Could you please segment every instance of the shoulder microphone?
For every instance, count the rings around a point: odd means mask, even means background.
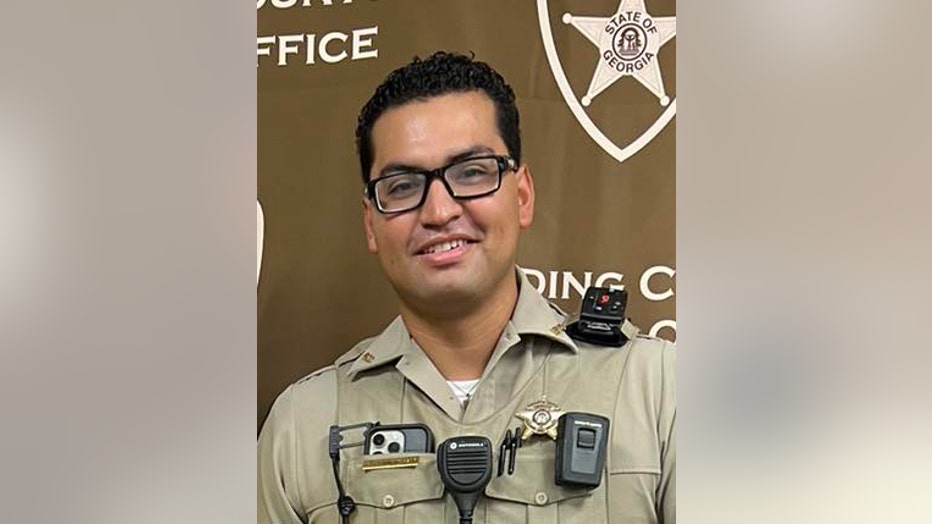
[[[475,505],[492,475],[492,445],[489,439],[481,436],[462,436],[451,438],[443,442],[438,449],[438,467],[443,484],[453,497],[460,514],[460,524],[471,524]]]

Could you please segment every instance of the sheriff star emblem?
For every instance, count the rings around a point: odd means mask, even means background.
[[[622,77],[632,76],[658,98],[662,106],[666,106],[671,102],[665,91],[657,55],[660,48],[676,35],[676,17],[652,17],[645,9],[644,0],[621,0],[615,13],[608,17],[595,17],[577,16],[567,13],[563,16],[564,23],[572,25],[598,48],[600,57],[586,94],[582,98],[582,105],[589,106],[593,98]]]
[[[676,113],[675,92],[668,92],[661,70],[660,50],[676,37],[676,16],[654,16],[646,10],[646,0],[618,0],[613,13],[606,9],[593,12],[595,3],[578,0],[561,0],[552,14],[548,0],[537,0],[538,21],[547,61],[562,96],[571,112],[592,140],[619,162],[624,162],[651,142],[672,120]],[[611,111],[594,100],[615,84],[632,82],[625,77],[631,78],[655,96],[662,110],[647,128],[642,125],[648,121],[640,116],[645,108],[640,105],[635,111],[625,105],[623,112],[617,102]],[[591,43],[594,68],[587,88],[575,87],[571,85],[560,59],[554,37],[554,28],[558,32],[559,40],[579,43],[579,36]],[[630,129],[627,134],[608,136],[586,111],[589,106],[604,121],[610,112],[615,127]],[[666,68],[675,68],[675,62],[667,51],[664,63]],[[555,27],[551,26],[551,14],[558,16],[562,23]]]
[[[524,429],[521,436],[522,440],[526,440],[534,435],[546,435],[556,440],[557,435],[557,427],[559,419],[564,413],[556,404],[547,400],[545,395],[541,400],[531,403],[522,411],[515,414],[516,417],[524,422]]]

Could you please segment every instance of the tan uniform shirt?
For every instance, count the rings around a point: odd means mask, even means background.
[[[437,443],[457,435],[482,435],[493,441],[493,465],[497,464],[498,446],[507,431],[521,424],[515,414],[544,396],[565,411],[582,411],[610,418],[610,432],[605,469],[600,487],[590,490],[562,487],[554,484],[554,441],[544,436],[533,436],[518,450],[514,475],[494,476],[475,508],[474,522],[499,524],[522,523],[658,523],[675,524],[675,347],[667,341],[638,336],[619,348],[597,346],[572,340],[558,328],[563,320],[518,271],[520,291],[515,311],[500,338],[478,386],[465,408],[457,401],[443,377],[409,335],[399,317],[379,336],[363,341],[330,366],[292,384],[276,400],[258,439],[258,522],[263,523],[339,523],[336,488],[328,451],[328,426],[378,421],[384,424],[423,422],[431,429]],[[363,471],[362,447],[342,450],[339,472],[346,492],[358,504],[349,521],[353,523],[458,523],[458,514],[451,496],[445,493],[433,454],[400,454],[418,457],[417,467]]]

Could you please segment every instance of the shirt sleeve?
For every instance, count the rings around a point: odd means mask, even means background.
[[[304,522],[299,501],[295,498],[297,480],[296,463],[296,434],[293,401],[293,385],[282,393],[276,400],[259,435],[257,464],[258,508],[257,524],[299,524]]]
[[[659,417],[659,433],[661,441],[661,477],[657,493],[658,513],[663,524],[675,524],[676,520],[676,381],[675,373],[676,357],[675,346],[666,343],[663,348],[661,405]]]

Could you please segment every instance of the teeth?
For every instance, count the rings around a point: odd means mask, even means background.
[[[434,245],[424,250],[425,254],[438,253],[446,252],[467,244],[466,240],[452,240],[454,241],[445,242]]]

